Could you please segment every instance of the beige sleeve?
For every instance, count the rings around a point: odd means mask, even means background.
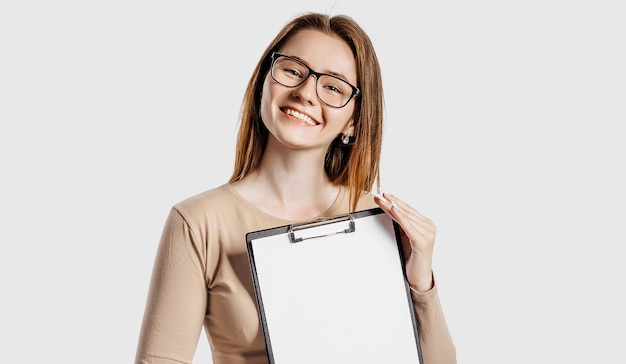
[[[411,291],[418,323],[418,329],[423,359],[424,364],[456,364],[456,349],[453,343],[442,309],[437,291],[436,284],[431,290],[424,293],[420,293],[412,289]]]
[[[135,364],[160,363],[191,363],[197,346],[206,312],[208,296],[204,277],[206,250],[198,241],[179,211],[173,208],[167,218],[155,259],[135,360]]]

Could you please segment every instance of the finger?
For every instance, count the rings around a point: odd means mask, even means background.
[[[386,194],[383,198],[388,201],[386,205],[388,206],[389,210],[391,210],[399,220],[406,221],[407,223],[414,220],[420,220],[424,218],[415,212],[411,207],[400,200],[396,198],[392,195]],[[399,223],[402,221],[398,221]]]
[[[376,202],[399,224],[407,238],[414,244],[416,244],[415,248],[419,249],[418,246],[425,247],[431,246],[434,242],[435,232],[435,227],[431,220],[427,218],[407,204],[391,194],[383,192],[382,195],[374,193]]]
[[[433,244],[436,232],[436,229],[433,223],[428,219],[409,214],[405,214],[401,207],[392,207],[391,212],[402,229],[404,233],[416,246],[426,247]]]
[[[420,212],[413,208],[411,206],[395,196],[395,195],[385,192],[383,192],[382,196],[389,201],[390,201],[391,204],[397,206],[395,207],[401,208],[404,212],[406,214],[414,215],[421,218],[425,218],[425,216],[420,213]]]
[[[397,217],[408,223],[409,222],[414,222],[418,224],[428,230],[435,228],[432,220],[426,217],[422,214],[410,206],[391,194],[385,193],[384,198],[390,201],[390,205],[392,206],[391,210],[395,212]]]
[[[391,218],[397,222],[398,222],[398,216],[396,215],[396,211],[393,210],[393,205],[390,200],[385,199],[382,195],[371,192],[374,196],[374,200]]]

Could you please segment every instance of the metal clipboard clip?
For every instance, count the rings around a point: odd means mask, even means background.
[[[324,237],[339,234],[344,234],[355,232],[355,222],[352,214],[348,214],[332,218],[322,218],[312,222],[290,225],[288,232],[290,243],[297,243],[305,240]],[[349,222],[347,228],[338,231],[336,230],[317,235],[296,237],[297,232],[313,228],[322,227],[327,225],[339,223],[345,221]]]

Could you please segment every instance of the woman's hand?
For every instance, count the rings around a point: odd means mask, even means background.
[[[407,278],[412,288],[422,293],[432,289],[434,284],[432,270],[432,259],[436,230],[432,221],[414,209],[391,194],[387,193],[383,193],[381,199],[381,195],[375,195],[375,202],[394,220],[401,226],[401,240],[405,259]]]

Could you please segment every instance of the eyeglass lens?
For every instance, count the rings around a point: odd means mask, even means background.
[[[319,99],[330,106],[338,107],[342,107],[349,101],[352,96],[353,90],[351,85],[344,81],[336,77],[329,75],[320,75],[316,82],[316,89]],[[288,87],[296,87],[303,83],[309,76],[309,69],[303,64],[295,60],[285,57],[279,57],[275,62],[272,71],[273,78],[279,83]]]

